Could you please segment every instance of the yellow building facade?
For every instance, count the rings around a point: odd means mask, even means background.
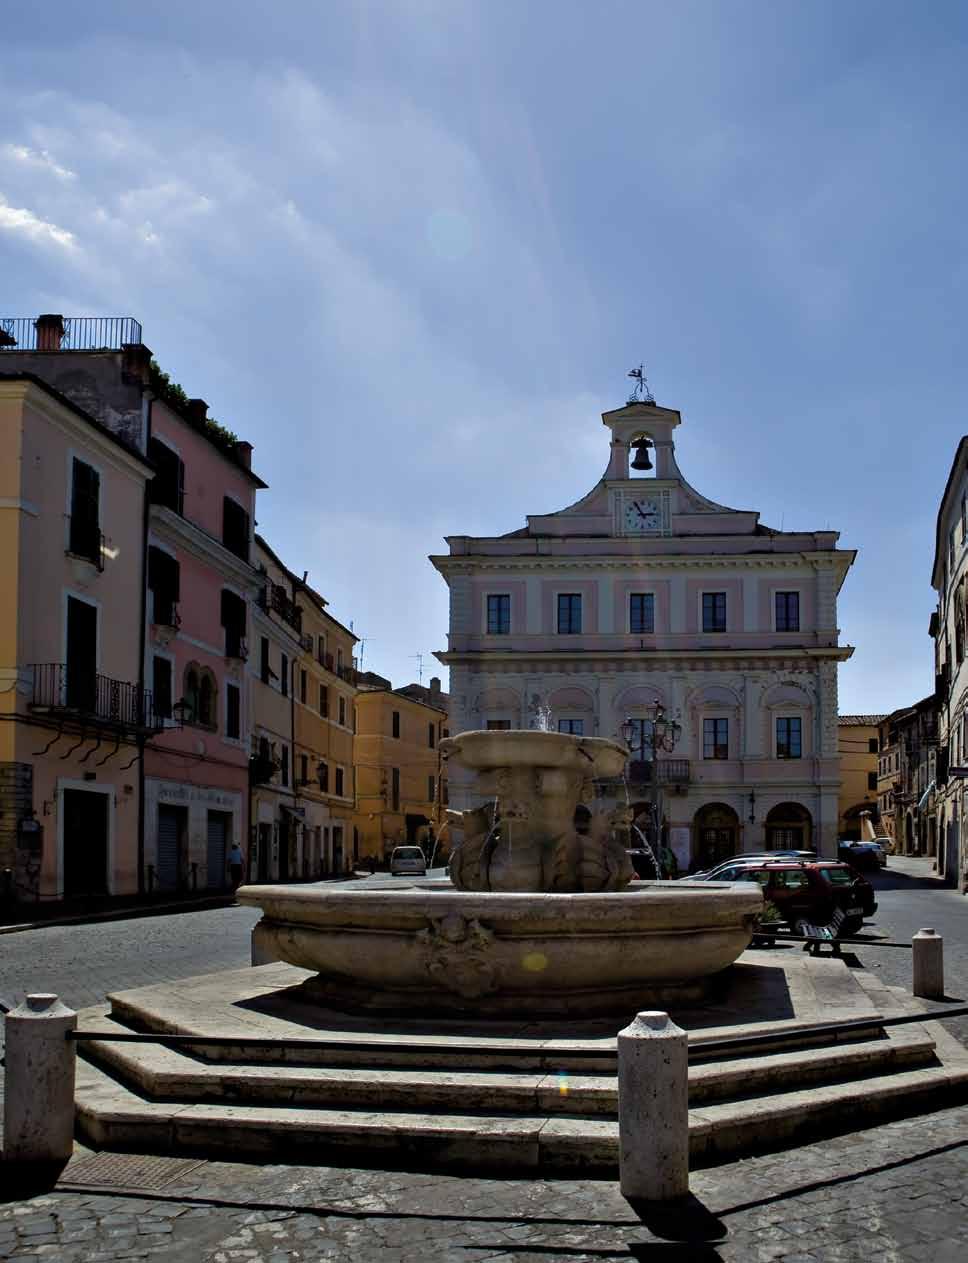
[[[447,801],[446,766],[440,756],[439,741],[448,734],[446,700],[436,680],[428,690],[416,684],[395,691],[387,681],[372,675],[361,677],[356,700],[356,732],[354,743],[357,795],[356,824],[361,862],[386,863],[394,847],[408,841],[423,844],[429,861]]]
[[[878,812],[878,734],[883,715],[842,715],[838,717],[838,748],[841,780],[838,802],[838,838],[860,840],[865,836],[862,827],[862,814],[868,811],[876,833],[883,832],[874,822]]]

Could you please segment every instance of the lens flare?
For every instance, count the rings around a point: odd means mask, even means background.
[[[525,969],[531,972],[543,972],[547,967],[548,963],[548,959],[545,954],[539,951],[534,951],[527,954],[523,957],[522,963]]]

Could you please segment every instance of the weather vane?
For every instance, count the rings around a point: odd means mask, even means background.
[[[626,403],[632,404],[637,402],[651,404],[656,403],[648,384],[642,363],[638,367],[628,372],[627,376],[636,382]]]

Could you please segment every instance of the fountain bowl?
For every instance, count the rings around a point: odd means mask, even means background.
[[[347,1010],[519,1017],[583,1016],[634,1011],[645,1006],[699,1000],[707,993],[709,980],[733,963],[750,943],[757,916],[762,910],[762,893],[756,883],[636,883],[626,890],[605,892],[482,892],[457,890],[447,881],[406,884],[366,880],[342,886],[247,885],[236,892],[240,903],[261,908],[264,915],[253,932],[253,961],[281,960],[317,972],[303,987],[320,1003]]]

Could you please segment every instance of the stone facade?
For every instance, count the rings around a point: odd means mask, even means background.
[[[648,735],[648,715],[657,699],[682,726],[678,746],[652,763],[648,736],[639,738],[629,767],[633,805],[644,814],[656,796],[664,830],[681,866],[740,850],[812,844],[831,857],[836,853],[839,785],[837,667],[853,650],[839,645],[835,601],[855,553],[837,548],[835,532],[781,532],[763,526],[755,512],[732,510],[704,498],[687,483],[676,464],[673,435],[681,420],[677,411],[638,402],[602,415],[610,437],[609,464],[603,477],[586,497],[558,513],[528,517],[526,527],[496,538],[449,537],[450,554],[430,558],[450,588],[449,647],[437,656],[450,667],[450,729],[455,734],[475,728],[533,726],[539,722],[589,736],[616,737],[627,718]],[[455,768],[450,778],[453,807],[476,806],[465,775]],[[645,440],[656,467],[637,478],[629,450],[642,451]],[[600,792],[624,798],[624,785],[599,785]]]

